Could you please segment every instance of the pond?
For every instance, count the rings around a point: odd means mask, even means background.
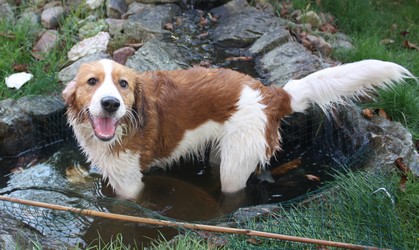
[[[40,150],[32,151],[15,158],[4,158],[0,160],[0,167],[4,172],[0,176],[0,194],[20,198],[80,208],[152,218],[214,224],[228,221],[231,213],[241,207],[288,201],[303,197],[316,190],[326,182],[333,179],[333,173],[347,167],[356,167],[361,165],[367,144],[363,135],[355,136],[355,128],[341,126],[343,119],[349,119],[344,115],[335,117],[333,121],[323,116],[320,111],[312,109],[308,114],[297,114],[284,120],[282,125],[283,147],[266,171],[250,176],[245,190],[231,197],[223,196],[220,191],[218,164],[209,157],[205,160],[191,159],[183,160],[178,164],[168,169],[154,168],[143,177],[145,188],[135,203],[116,199],[111,189],[100,177],[93,166],[89,166],[73,140],[67,140]],[[46,236],[55,238],[73,245],[78,244],[85,246],[97,240],[99,236],[106,242],[115,238],[118,233],[122,233],[125,243],[144,247],[161,236],[170,239],[179,233],[177,229],[151,226],[106,219],[88,217],[26,206],[0,202],[0,210],[21,221]],[[208,155],[212,155],[209,148]]]

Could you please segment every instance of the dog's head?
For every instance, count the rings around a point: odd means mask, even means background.
[[[137,83],[138,74],[132,70],[111,60],[104,59],[99,61],[81,65],[75,79],[67,85],[62,94],[68,106],[68,115],[70,124],[81,124],[83,125],[90,124],[95,136],[103,141],[110,141],[114,139],[118,127],[128,123],[138,123],[139,117],[137,110],[136,100],[141,93]]]

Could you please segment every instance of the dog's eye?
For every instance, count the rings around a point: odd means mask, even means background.
[[[125,80],[120,80],[119,83],[122,88],[127,88],[128,86],[128,82]]]
[[[88,84],[92,86],[96,84],[97,83],[97,79],[95,78],[89,78],[87,82]]]

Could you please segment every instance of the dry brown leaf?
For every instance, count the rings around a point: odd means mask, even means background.
[[[253,245],[258,246],[262,244],[262,241],[258,239],[254,238],[249,238],[245,241],[248,243]]]
[[[15,174],[16,173],[20,173],[24,171],[25,170],[21,167],[17,167],[12,169],[11,168],[10,172]]]
[[[272,169],[271,174],[274,176],[280,175],[284,175],[288,173],[291,170],[299,167],[300,164],[301,166],[301,159],[295,159],[289,162],[288,162],[276,167],[277,168]]]
[[[164,24],[164,29],[171,31],[173,31],[174,25],[173,27],[173,23],[169,22]]]
[[[404,192],[406,190],[406,186],[407,178],[408,180],[407,174],[410,170],[403,161],[403,158],[400,157],[395,160],[395,164],[396,166],[401,172],[402,173],[399,185],[400,189],[400,190]]]
[[[390,116],[386,113],[384,109],[379,109],[378,111],[378,115],[388,120],[391,120]]]
[[[28,70],[28,65],[26,64],[14,64],[13,66],[13,70],[16,72],[27,72]]]
[[[240,56],[236,57],[229,57],[224,60],[228,61],[249,61],[253,59],[253,57],[247,56]]]
[[[407,40],[404,40],[403,45],[403,47],[410,49],[414,49],[419,50],[419,47],[415,44],[412,43]]]
[[[395,43],[395,41],[391,39],[387,38],[384,39],[379,42],[384,45],[387,45]]]
[[[367,108],[363,109],[362,113],[363,117],[367,119],[371,119],[374,115],[374,113],[371,109]]]
[[[304,176],[308,179],[308,180],[320,182],[321,180],[319,177],[311,174],[308,174]]]
[[[323,26],[322,24],[321,31],[331,33],[333,34],[337,32],[339,30],[336,27],[329,23],[325,23]]]

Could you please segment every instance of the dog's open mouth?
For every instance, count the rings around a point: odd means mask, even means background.
[[[110,117],[95,117],[91,115],[90,114],[89,118],[95,134],[98,138],[104,141],[108,141],[112,139],[115,135],[115,132],[118,125],[118,119]]]

